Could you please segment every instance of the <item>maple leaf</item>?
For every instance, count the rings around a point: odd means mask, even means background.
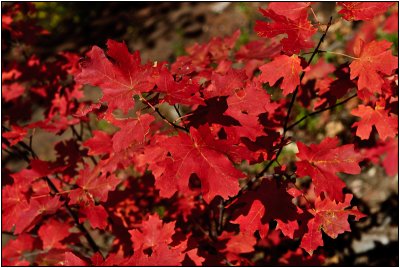
[[[269,3],[268,8],[269,10],[273,10],[276,14],[284,16],[290,19],[295,20],[300,17],[304,15],[302,14],[305,13],[307,9],[310,5],[312,3],[308,2],[273,2]]]
[[[245,86],[245,81],[247,77],[244,71],[242,70],[229,69],[226,74],[220,74],[213,71],[211,78],[212,84],[203,90],[206,99],[215,97],[224,96],[228,96],[233,95],[235,91],[240,89]]]
[[[140,230],[130,230],[131,239],[134,244],[134,254],[128,262],[128,265],[153,266],[156,265],[181,265],[185,255],[181,253],[181,247],[177,246],[173,247],[169,245],[172,243],[172,235],[174,234],[175,222],[165,223],[161,220],[157,214],[153,215],[149,215],[147,220],[142,222]],[[149,256],[142,251],[151,248],[151,255]]]
[[[352,205],[349,205],[353,195],[346,193],[345,197],[344,202],[338,202],[332,201],[327,198],[323,200],[318,196],[315,202],[315,209],[310,209],[308,210],[314,217],[307,223],[308,231],[303,237],[300,246],[304,249],[311,255],[316,248],[323,245],[321,230],[332,238],[335,238],[346,231],[351,231],[348,221],[348,215],[354,215],[356,220],[358,220],[366,216],[355,208],[345,210]]]
[[[319,144],[311,144],[309,147],[300,142],[297,142],[299,152],[296,156],[302,161],[296,162],[297,168],[296,173],[301,177],[306,176],[310,176],[315,186],[315,190],[318,196],[322,192],[326,192],[329,197],[333,200],[342,201],[343,197],[342,189],[345,187],[345,183],[337,177],[336,172],[342,172],[350,174],[359,174],[361,170],[358,164],[363,158],[359,154],[354,151],[354,145],[352,144],[345,145],[338,147],[338,138],[326,138]]]
[[[181,253],[179,249],[172,248],[165,244],[160,244],[157,250],[153,252],[150,256],[146,255],[142,250],[135,251],[134,255],[131,258],[126,264],[128,266],[181,266],[185,255]]]
[[[268,224],[264,224],[260,221],[264,216],[265,210],[265,206],[259,200],[255,200],[252,205],[247,215],[241,215],[235,220],[230,222],[241,225],[240,226],[240,231],[243,233],[247,233],[251,235],[253,235],[255,231],[259,231],[261,237],[265,237],[267,234],[269,229],[269,225]]]
[[[374,110],[372,107],[363,105],[361,104],[356,108],[351,111],[351,114],[362,118],[359,122],[355,122],[352,127],[357,127],[356,135],[362,139],[368,139],[372,130],[372,127],[375,126],[378,132],[381,139],[385,141],[387,137],[394,138],[398,132],[398,117],[393,114],[389,114],[389,111],[385,110],[385,99],[380,99],[382,100],[377,101]]]
[[[146,138],[149,134],[150,130],[150,124],[154,121],[154,117],[149,114],[145,114],[141,115],[138,114],[137,119],[114,120],[112,123],[121,128],[120,130],[115,133],[112,139],[113,145],[113,149],[115,152],[119,152],[128,148],[131,146],[138,144],[143,144],[146,142]]]
[[[197,130],[191,126],[190,131],[190,135],[182,133],[166,140],[163,146],[171,155],[164,160],[165,170],[161,176],[156,176],[156,188],[160,189],[160,195],[164,197],[169,197],[177,191],[185,192],[189,190],[189,178],[194,172],[201,181],[201,191],[206,202],[210,202],[217,194],[224,198],[235,195],[239,189],[238,179],[245,175],[235,168],[227,156],[221,152],[218,146],[226,144],[215,140],[207,126],[202,126]]]
[[[257,137],[265,134],[263,130],[264,127],[260,124],[258,116],[263,113],[273,113],[278,107],[278,103],[272,103],[270,99],[270,95],[264,90],[261,87],[259,83],[248,83],[244,89],[236,91],[234,95],[228,97],[227,101],[228,109],[223,113],[238,120],[241,124],[240,131],[240,136],[247,137],[252,140],[255,141]]]
[[[289,54],[296,54],[300,52],[300,50],[311,48],[315,45],[311,39],[311,38],[317,30],[317,29],[313,27],[308,18],[307,10],[305,9],[300,11],[295,19],[288,18],[294,16],[293,14],[289,14],[289,16],[277,14],[274,10],[270,9],[271,8],[265,10],[260,8],[260,12],[266,17],[272,19],[275,23],[268,23],[261,21],[257,21],[254,29],[260,37],[264,37],[271,38],[281,34],[285,34],[288,36],[280,41],[283,47],[283,51],[287,52]]]
[[[142,222],[141,226],[140,231],[136,229],[128,231],[131,235],[131,239],[134,244],[135,251],[141,248],[145,249],[149,247],[156,248],[162,244],[170,244],[172,241],[172,236],[174,233],[175,226],[175,222],[165,223],[161,220],[157,214],[153,215],[149,215],[147,220]]]
[[[280,55],[275,58],[270,62],[261,66],[260,69],[262,73],[259,77],[261,82],[268,82],[272,86],[283,76],[283,81],[280,87],[283,91],[283,94],[286,95],[293,92],[300,83],[300,77],[299,75],[302,70],[300,63],[300,59],[296,55],[288,56],[284,55]]]
[[[95,155],[106,154],[111,153],[112,143],[111,137],[106,133],[102,131],[96,130],[95,129],[92,133],[93,137],[86,140],[82,145],[90,148],[89,149],[88,155]]]
[[[165,94],[164,98],[169,104],[173,105],[178,103],[181,104],[191,105],[200,104],[205,104],[201,97],[200,99],[199,92],[200,86],[196,82],[189,78],[185,76],[178,82],[176,82],[170,72],[165,68],[161,70],[158,78],[155,81],[157,88],[155,91],[164,93]]]
[[[94,205],[89,205],[80,210],[80,212],[84,214],[84,216],[79,217],[79,222],[82,223],[87,219],[92,227],[94,228],[105,229],[108,224],[108,214],[104,207],[101,205],[96,206]]]
[[[65,248],[65,245],[61,244],[60,241],[70,235],[69,229],[72,227],[70,226],[66,223],[61,222],[54,219],[49,219],[46,223],[41,226],[38,231],[38,234],[41,239],[43,243],[43,249],[60,248]]]
[[[337,4],[343,8],[337,13],[344,15],[343,18],[349,21],[356,20],[371,20],[376,16],[385,12],[390,6],[394,4],[394,2],[338,2]]]
[[[354,53],[358,58],[354,60],[350,65],[350,78],[354,79],[358,76],[358,90],[367,89],[372,93],[376,92],[381,93],[381,89],[384,81],[379,73],[390,75],[398,66],[398,58],[392,55],[390,48],[393,44],[385,40],[371,42],[366,44],[361,39],[354,45]]]
[[[299,227],[297,221],[298,212],[295,205],[292,202],[293,196],[290,195],[284,185],[281,185],[274,180],[264,179],[262,183],[256,192],[247,193],[238,201],[244,204],[244,207],[236,211],[235,215],[232,217],[236,220],[231,221],[236,224],[240,224],[240,228],[241,232],[253,235],[257,229],[263,239],[267,236],[269,229],[269,223],[272,219],[277,222],[277,228],[286,236],[293,238],[294,233]]]
[[[29,262],[24,259],[20,261],[20,259],[24,252],[30,252],[34,250],[35,246],[35,239],[31,235],[24,233],[25,234],[18,235],[15,240],[9,240],[7,244],[2,248],[2,265],[23,266],[29,265]]]
[[[63,204],[59,199],[59,197],[55,197],[45,196],[46,197],[31,198],[29,204],[24,211],[21,212],[18,219],[15,220],[16,224],[16,228],[15,229],[14,234],[19,234],[26,230],[30,228],[39,221],[42,216],[51,214],[55,213],[59,209],[60,209]]]
[[[2,223],[2,229],[10,231],[15,224],[20,215],[24,211],[29,207],[28,202],[25,195],[21,190],[21,186],[18,184],[14,184],[12,185],[6,185],[2,190]]]
[[[88,204],[93,203],[97,199],[100,201],[105,202],[108,196],[108,192],[114,190],[115,188],[121,181],[113,174],[107,177],[107,175],[103,174],[99,176],[101,166],[96,166],[92,172],[88,165],[84,169],[82,169],[76,183],[80,188],[71,190],[69,194],[71,204],[74,204],[84,202]]]
[[[88,84],[100,87],[103,93],[102,102],[107,102],[109,110],[121,109],[124,113],[133,108],[135,102],[133,98],[134,95],[152,90],[155,84],[151,77],[151,66],[142,66],[140,57],[138,52],[130,54],[125,44],[116,42],[112,40],[108,40],[107,45],[108,48],[107,55],[113,59],[114,63],[109,60],[101,48],[94,46],[87,54],[88,59],[81,63],[82,71],[74,79],[81,84]]]

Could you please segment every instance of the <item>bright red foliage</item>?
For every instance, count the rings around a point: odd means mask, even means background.
[[[398,149],[398,65],[388,40],[375,41],[377,29],[393,30],[392,25],[367,24],[362,31],[375,31],[371,34],[358,35],[340,49],[351,49],[355,54],[336,61],[335,52],[325,59],[321,36],[333,34],[330,22],[316,22],[311,3],[282,2],[269,4],[261,13],[269,22],[257,21],[254,30],[263,38],[243,44],[240,31],[186,48],[186,54],[169,63],[156,61],[142,64],[139,51],[131,53],[125,43],[108,40],[106,52],[94,45],[85,55],[64,52],[49,59],[32,54],[19,61],[5,60],[2,76],[3,130],[2,148],[5,155],[16,157],[23,165],[2,167],[2,230],[14,236],[3,248],[2,265],[130,266],[259,265],[322,265],[324,260],[322,232],[332,238],[351,230],[349,222],[368,216],[358,210],[340,173],[359,174],[371,163],[382,166],[389,177],[397,174]],[[28,14],[36,12],[31,3],[11,3],[4,11],[2,29],[10,34],[13,44],[36,45],[35,36],[46,34]],[[369,20],[384,13],[392,3],[377,3],[341,2],[340,12],[345,20]],[[331,120],[341,120],[345,114],[348,131],[330,136],[321,127],[315,135],[299,123],[322,114],[320,126]],[[36,131],[57,136],[57,142],[50,146],[55,156],[44,158],[35,144]],[[99,100],[89,100],[82,89],[88,85],[96,88],[103,94]],[[37,109],[42,116],[32,116]],[[340,105],[340,114],[333,111]]]

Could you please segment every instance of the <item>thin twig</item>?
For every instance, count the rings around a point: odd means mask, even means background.
[[[64,206],[68,213],[73,219],[75,223],[75,224],[78,228],[84,235],[93,251],[102,254],[99,247],[97,245],[87,229],[84,226],[84,225],[79,222],[79,219],[77,215],[69,206],[66,202],[64,202]],[[50,191],[53,195],[57,195],[60,194],[60,193],[57,188],[47,175],[42,178],[46,181],[46,182],[50,190]],[[19,143],[22,147],[31,152],[33,158],[37,159],[37,156],[31,148],[25,142],[21,141]],[[29,165],[30,161],[29,158],[25,159],[28,163]],[[9,129],[3,126],[1,126],[5,129]]]
[[[236,200],[248,189],[257,181],[261,178],[265,176],[265,174],[273,164],[278,158],[283,149],[287,131],[288,129],[288,125],[292,109],[294,105],[295,100],[298,93],[299,87],[303,78],[304,78],[305,72],[302,72],[299,85],[296,88],[293,94],[289,105],[287,114],[285,120],[283,129],[283,133],[280,146],[276,154],[264,168],[261,172],[260,172],[254,177],[247,182],[245,186],[244,186],[239,190],[238,194],[233,197],[227,200],[223,202],[225,207],[229,205]],[[332,21],[332,16],[330,19],[325,30],[311,56],[306,65],[309,66],[315,56],[318,52],[321,45],[324,40],[331,25]]]
[[[287,128],[288,130],[291,129],[300,123],[307,118],[318,114],[324,112],[324,111],[333,109],[336,107],[341,105],[345,103],[351,99],[357,96],[357,94],[353,94],[353,95],[349,97],[344,100],[333,105],[316,111],[305,115],[300,119],[292,124]]]
[[[188,130],[184,127],[178,125],[168,120],[160,111],[158,107],[156,107],[153,105],[148,101],[139,93],[139,96],[140,100],[152,109],[168,124],[173,127],[177,129],[184,130],[182,131],[188,132]]]
[[[184,120],[183,121],[183,117],[180,112],[179,109],[175,103],[173,106],[179,117],[178,117],[184,126],[184,128],[185,128],[188,133],[189,131],[189,130]],[[173,123],[177,122],[176,121],[175,119]]]

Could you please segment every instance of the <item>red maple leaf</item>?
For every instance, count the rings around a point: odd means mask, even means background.
[[[385,101],[386,100],[382,99],[376,102],[375,107],[367,106],[361,104],[356,108],[351,111],[351,114],[362,118],[360,121],[353,124],[353,127],[357,127],[356,135],[362,139],[368,139],[372,130],[372,127],[375,126],[379,134],[380,138],[384,141],[387,137],[394,138],[398,132],[398,118],[395,114],[390,114],[388,110],[385,110]]]
[[[79,217],[79,222],[83,223],[86,219],[89,221],[90,225],[94,228],[105,229],[108,224],[108,214],[104,207],[101,205],[89,205],[80,210],[80,211],[83,215]]]
[[[238,202],[244,205],[241,209],[237,210],[233,218],[237,218],[232,223],[240,224],[240,230],[245,233],[254,234],[254,231],[258,230],[261,237],[264,238],[267,236],[269,229],[269,223],[272,219],[277,222],[277,227],[286,236],[293,238],[295,232],[299,227],[297,222],[298,212],[295,205],[292,202],[293,196],[289,194],[284,184],[277,183],[275,180],[264,179],[262,183],[256,192],[246,193]]]
[[[213,71],[211,78],[212,83],[206,88],[203,91],[206,99],[215,97],[224,96],[229,96],[234,94],[234,92],[244,87],[245,85],[245,81],[247,77],[244,71],[242,70],[229,69],[225,74],[220,74]]]
[[[155,81],[157,88],[154,90],[165,94],[164,99],[167,102],[172,105],[179,103],[180,104],[192,105],[197,104],[205,104],[201,97],[200,99],[199,92],[200,86],[196,82],[189,78],[185,76],[178,82],[174,80],[174,78],[170,72],[165,68],[163,68],[160,73],[158,78]]]
[[[273,113],[277,109],[279,105],[271,102],[270,96],[266,91],[262,89],[260,83],[248,83],[245,88],[237,91],[227,99],[228,109],[223,113],[234,118],[240,122],[241,126],[239,127],[234,127],[238,132],[241,137],[247,137],[253,141],[255,141],[257,137],[265,134],[263,130],[264,127],[259,123],[259,116],[263,113]],[[253,101],[257,99],[257,102]]]
[[[136,229],[128,231],[131,235],[131,239],[134,244],[134,254],[128,262],[128,265],[153,266],[158,265],[180,265],[184,258],[185,254],[182,254],[182,246],[186,248],[185,243],[174,247],[170,245],[172,242],[172,236],[175,232],[175,222],[165,223],[161,220],[157,214],[153,215],[149,215],[147,220],[142,222],[140,231]],[[148,255],[143,251],[151,247],[151,256]]]
[[[361,170],[358,164],[362,159],[361,155],[354,151],[354,145],[352,144],[345,145],[338,147],[338,138],[326,138],[319,144],[311,144],[309,147],[300,142],[296,142],[299,149],[297,156],[301,161],[296,163],[297,167],[296,173],[301,177],[306,176],[310,176],[315,186],[315,190],[318,196],[322,192],[326,192],[329,198],[333,200],[342,201],[343,197],[342,189],[345,187],[345,183],[337,177],[336,172],[342,172],[350,174],[359,174]]]
[[[88,84],[100,87],[103,93],[102,102],[107,102],[110,112],[116,109],[120,109],[125,113],[134,107],[134,102],[133,96],[143,92],[147,92],[153,89],[155,84],[151,76],[151,66],[148,65],[142,66],[139,51],[133,54],[129,53],[128,49],[124,43],[119,43],[112,40],[108,40],[107,45],[108,49],[107,56],[113,59],[114,63],[109,60],[101,48],[94,46],[87,54],[88,59],[81,63],[82,71],[74,79],[81,84]]]
[[[71,190],[69,194],[71,204],[82,203],[90,204],[97,200],[104,202],[106,201],[108,196],[108,192],[114,190],[117,185],[121,182],[114,174],[108,176],[105,174],[100,175],[100,170],[101,166],[97,165],[93,171],[90,170],[89,165],[80,171],[80,174],[76,182],[79,187],[80,188]]]
[[[35,247],[34,242],[35,244],[35,239],[30,235],[25,233],[17,236],[15,240],[10,240],[2,249],[2,265],[9,266],[26,266],[30,264],[25,258],[21,258],[21,256],[24,256],[23,252],[29,252],[33,251]]]
[[[15,220],[16,226],[14,233],[19,234],[24,231],[29,229],[40,220],[43,215],[47,215],[52,214],[62,207],[63,203],[59,199],[59,197],[55,197],[45,196],[46,197],[32,198],[31,199],[27,208],[24,210],[20,214],[18,219]]]
[[[275,58],[270,62],[261,66],[260,69],[262,73],[259,77],[261,82],[268,82],[272,86],[283,76],[283,81],[279,88],[283,89],[283,94],[286,95],[293,92],[300,83],[300,73],[302,70],[300,63],[300,59],[296,55],[288,56],[284,55],[280,55]]]
[[[146,249],[150,247],[154,249],[158,247],[159,245],[164,244],[170,244],[172,241],[172,236],[175,232],[175,222],[165,223],[161,220],[157,214],[153,215],[149,215],[147,220],[142,222],[140,230],[135,229],[128,232],[131,234],[131,239],[134,245],[135,251],[141,248]]]
[[[343,8],[337,13],[344,15],[343,18],[350,21],[353,20],[369,20],[373,18],[377,15],[384,13],[390,6],[394,4],[394,2],[338,2],[337,4]]]
[[[89,147],[89,150],[88,155],[95,155],[106,154],[111,153],[112,149],[112,143],[110,135],[102,131],[96,130],[95,129],[92,133],[93,137],[89,139],[86,140],[83,144],[84,146]]]
[[[392,74],[392,71],[398,68],[398,58],[392,55],[390,48],[393,44],[385,40],[375,41],[365,44],[363,40],[359,39],[354,46],[354,54],[358,57],[350,65],[350,71],[351,79],[358,77],[358,90],[368,89],[372,93],[376,92],[381,93],[381,89],[384,81],[379,73],[388,75]]]
[[[5,230],[10,231],[15,224],[21,213],[26,210],[29,206],[25,195],[21,190],[20,184],[13,184],[12,186],[6,185],[2,190],[2,229]]]
[[[240,231],[243,233],[248,233],[249,235],[253,235],[255,231],[259,231],[261,237],[265,237],[267,234],[269,229],[269,225],[261,222],[261,220],[264,216],[265,210],[265,206],[259,200],[255,200],[251,206],[250,210],[249,210],[248,214],[244,215],[241,215],[235,220],[231,222],[240,225]]]
[[[177,191],[185,192],[189,190],[189,179],[194,172],[201,181],[201,190],[204,200],[210,202],[217,194],[224,198],[235,195],[239,189],[238,179],[244,177],[244,174],[235,168],[227,156],[218,148],[222,146],[226,148],[226,143],[215,140],[207,126],[202,126],[197,131],[194,127],[190,129],[190,135],[183,133],[165,140],[162,146],[171,154],[164,161],[165,170],[161,176],[155,175],[156,179],[156,186],[160,191],[160,195],[164,197],[169,197]]]
[[[137,118],[135,119],[113,120],[112,123],[121,128],[120,130],[115,133],[112,139],[113,145],[113,149],[116,153],[138,144],[145,144],[146,138],[150,132],[150,124],[154,121],[154,117],[149,114],[142,114],[144,115],[137,114]]]
[[[284,16],[290,19],[295,20],[300,17],[304,15],[303,14],[311,4],[310,2],[273,2],[269,3],[268,8],[269,10],[273,10],[276,14]]]
[[[271,38],[281,34],[285,34],[288,36],[280,41],[283,46],[283,51],[289,54],[296,54],[300,52],[300,50],[311,48],[315,45],[311,39],[311,38],[317,30],[317,29],[313,27],[308,18],[307,10],[303,9],[295,19],[290,19],[295,15],[291,14],[287,16],[278,14],[273,10],[269,8],[265,10],[260,8],[260,12],[266,17],[273,20],[275,23],[269,23],[261,21],[257,21],[254,29],[259,36]]]
[[[49,219],[46,223],[41,226],[38,231],[38,234],[41,239],[43,243],[43,249],[62,248],[67,247],[59,242],[70,235],[69,229],[72,227],[69,224],[61,222],[57,220],[53,219]]]
[[[303,236],[300,247],[304,249],[311,255],[316,248],[323,245],[321,229],[329,236],[335,238],[340,234],[346,231],[351,231],[348,221],[348,215],[354,215],[356,220],[358,220],[366,216],[355,208],[345,210],[351,206],[350,202],[353,196],[350,194],[346,194],[344,202],[339,202],[331,201],[326,197],[323,201],[319,196],[315,202],[315,208],[307,210],[314,216],[307,224],[308,229],[307,233]]]

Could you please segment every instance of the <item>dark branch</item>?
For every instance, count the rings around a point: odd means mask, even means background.
[[[75,223],[75,224],[78,228],[84,235],[93,251],[102,254],[99,248],[90,234],[83,224],[80,223],[77,215],[65,201],[64,206],[68,213],[73,219]],[[49,187],[52,194],[59,194],[59,192],[57,188],[47,175],[46,176],[42,178],[45,180]],[[35,159],[39,158],[37,156],[29,145],[22,141],[21,140],[18,144],[31,153],[33,158]],[[28,157],[24,158],[24,161],[25,159],[29,165],[30,161]],[[8,130],[8,128],[4,126],[2,126],[3,129]]]
[[[278,158],[283,149],[287,131],[289,129],[288,126],[289,121],[292,109],[298,93],[299,87],[303,78],[304,78],[305,72],[302,72],[299,85],[296,88],[293,94],[289,105],[287,114],[285,120],[283,129],[283,133],[280,146],[277,152],[273,158],[268,163],[261,172],[260,172],[254,177],[247,182],[240,190],[237,195],[223,202],[225,207],[232,203],[234,201],[238,199],[244,192],[252,187],[254,183],[258,181],[260,178],[264,177],[269,169]],[[327,34],[332,22],[332,16],[330,19],[325,30],[307,63],[307,66],[309,66],[315,56],[319,51],[319,49]]]
[[[342,101],[337,103],[333,105],[316,111],[311,113],[307,114],[300,119],[286,128],[289,129],[287,130],[291,129],[309,117],[311,117],[318,114],[328,110],[331,110],[345,103],[351,99],[357,96],[357,94],[355,94],[351,96]]]

